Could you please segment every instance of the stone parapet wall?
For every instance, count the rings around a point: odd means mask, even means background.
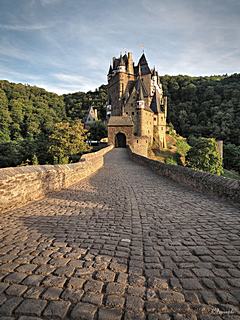
[[[41,165],[21,167],[13,167],[0,169],[0,212],[21,206],[31,201],[39,199],[51,192],[58,191],[71,185],[92,174],[102,167],[104,162],[104,155],[111,150],[114,146],[109,146],[96,152],[83,155],[78,163],[63,165]]]
[[[220,197],[228,199],[238,203],[240,203],[240,181],[223,177],[200,171],[196,171],[192,169],[186,167],[173,165],[168,165],[155,160],[150,159],[141,155],[135,153],[133,149],[129,147],[130,158],[137,162],[149,167],[158,174],[172,179],[172,180],[190,187],[202,192],[214,194]]]

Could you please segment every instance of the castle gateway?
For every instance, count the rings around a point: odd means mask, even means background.
[[[167,98],[163,93],[162,85],[157,72],[155,68],[151,70],[143,53],[137,65],[135,67],[131,52],[122,56],[121,54],[119,58],[113,58],[113,62],[109,69],[108,76],[108,97],[109,101],[107,109],[108,118],[108,140],[110,144],[114,144],[117,147],[123,147],[130,144],[137,152],[147,155],[148,149],[153,147],[162,149],[166,148],[166,127],[167,105]]]

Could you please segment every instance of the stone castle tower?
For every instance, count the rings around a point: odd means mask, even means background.
[[[130,145],[135,149],[141,153],[147,154],[147,150],[153,146],[162,149],[166,148],[166,127],[167,105],[167,98],[163,93],[162,85],[160,82],[158,74],[155,69],[150,69],[144,53],[142,55],[137,65],[135,67],[131,52],[122,56],[121,54],[119,58],[113,58],[113,62],[109,69],[108,76],[108,96],[109,102],[107,108],[107,114],[109,119],[108,124],[108,135],[109,143],[119,146]]]

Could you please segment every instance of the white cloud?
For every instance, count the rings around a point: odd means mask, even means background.
[[[0,24],[0,29],[16,31],[29,31],[40,30],[47,29],[53,26],[53,23],[43,24],[39,23],[41,24],[29,24],[25,25],[17,24],[16,25],[12,24]]]

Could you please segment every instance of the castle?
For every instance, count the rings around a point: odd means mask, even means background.
[[[109,118],[108,123],[108,142],[118,147],[123,147],[130,144],[137,152],[147,155],[148,149],[152,147],[163,149],[166,148],[166,127],[167,105],[167,98],[164,94],[157,71],[154,69],[150,69],[144,53],[142,55],[137,65],[135,67],[131,52],[122,56],[121,54],[119,58],[113,58],[113,62],[109,69],[108,76],[108,99],[107,114]]]

